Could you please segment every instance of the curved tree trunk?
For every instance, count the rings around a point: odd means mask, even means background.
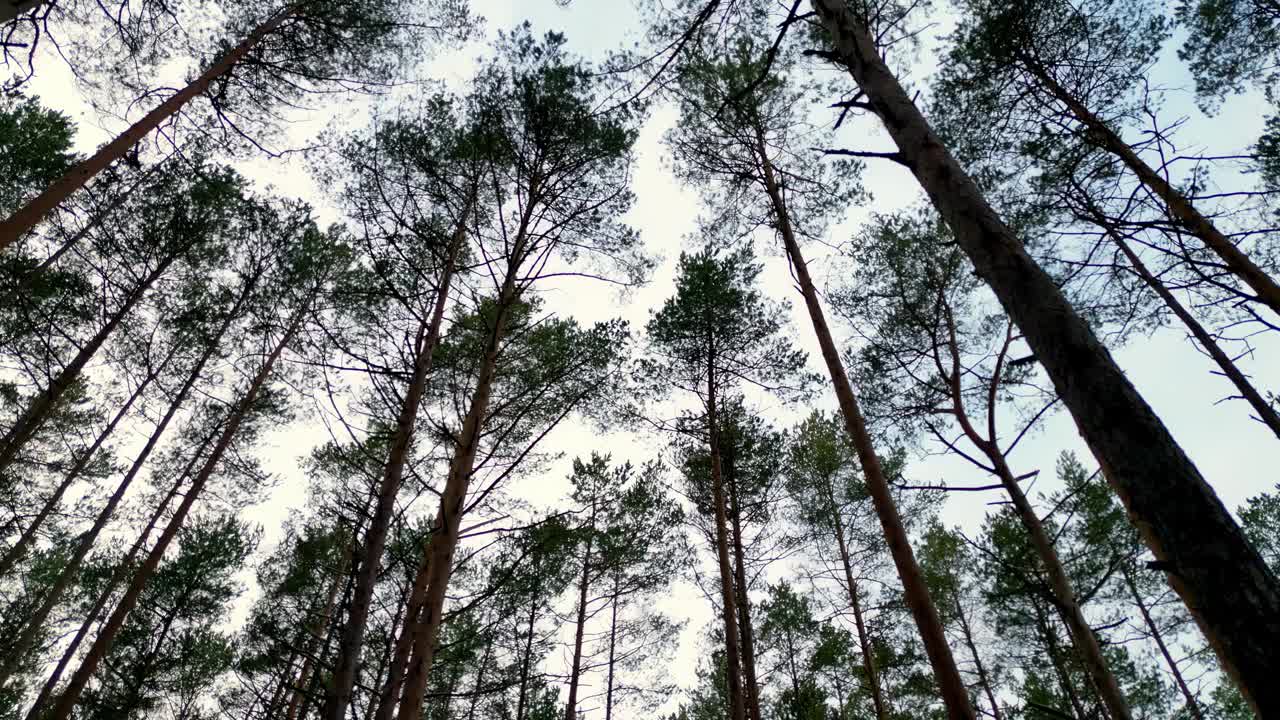
[[[757,153],[765,185],[771,201],[776,222],[801,291],[834,387],[846,428],[859,458],[870,497],[880,520],[889,551],[903,585],[905,601],[917,626],[949,717],[953,720],[977,720],[966,688],[947,641],[941,620],[909,542],[909,538],[867,428],[855,394],[828,326],[813,282],[792,229],[789,215],[766,150],[763,134],[757,127]]]
[[[845,4],[836,0],[811,0],[839,56],[884,123],[906,165],[924,188],[980,276],[989,284],[1043,366],[1131,518],[1215,650],[1223,666],[1261,716],[1280,715],[1280,683],[1276,683],[1277,662],[1274,650],[1280,643],[1280,582],[1248,542],[1235,520],[1047,273],[1039,267],[929,126],[907,92],[880,58],[872,36]]]
[[[210,455],[188,489],[172,517],[105,625],[53,709],[49,720],[67,720],[89,680],[111,647],[115,638],[138,601],[145,586],[157,569],[167,549],[181,528],[191,508],[202,492],[269,379],[276,364],[288,344],[300,330],[307,311],[315,296],[314,290],[309,299],[295,313],[288,326],[249,385],[244,395],[233,409],[219,438]]]
[[[375,510],[360,550],[361,568],[339,651],[340,658],[326,702],[325,716],[331,720],[343,720],[353,689],[375,586],[405,467],[408,461],[419,410],[429,377],[458,256],[465,238],[466,223],[470,213],[470,205],[461,216],[450,242],[448,256],[439,281],[430,321],[419,328],[412,376],[397,418],[396,434],[389,450],[378,492]],[[379,718],[389,717],[390,709],[385,699],[380,702]],[[405,628],[410,628],[412,615],[406,615]],[[388,682],[399,683],[394,671]]]
[[[276,12],[254,30],[238,45],[232,48],[183,89],[163,102],[90,157],[82,161],[38,196],[30,201],[6,220],[0,222],[0,252],[5,249],[34,227],[42,219],[112,163],[123,157],[125,153],[196,97],[205,92],[214,81],[230,71],[270,34],[276,30],[299,9],[301,3],[293,3]]]

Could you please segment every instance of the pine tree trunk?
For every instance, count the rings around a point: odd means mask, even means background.
[[[615,672],[617,639],[617,621],[618,611],[621,600],[618,580],[615,576],[612,593],[609,644],[609,653],[607,671],[607,681],[605,699],[605,715],[604,720],[612,720],[612,713],[614,701]]]
[[[1145,604],[1128,567],[1121,567],[1121,573],[1128,587],[1152,638],[1156,644],[1186,702],[1188,710],[1195,720],[1204,720],[1204,715],[1194,694],[1191,690],[1164,640],[1161,632]]]
[[[725,636],[728,689],[731,706],[728,720],[746,720],[746,706],[742,684],[741,655],[737,622],[736,600],[733,585],[733,574],[730,558],[727,524],[727,513],[717,412],[715,375],[714,371],[715,357],[709,338],[708,342],[707,397],[707,420],[711,469],[717,556],[720,574]]]
[[[1077,720],[1085,720],[1091,717],[1086,712],[1078,691],[1071,679],[1070,674],[1057,642],[1056,633],[1051,625],[1038,601],[1033,597],[1032,602],[1036,615],[1037,627],[1046,646],[1046,652],[1058,678],[1060,688],[1067,699]]]
[[[114,592],[127,578],[129,571],[171,502],[178,494],[182,485],[213,438],[208,436],[191,456],[186,466],[176,476],[167,494],[159,503],[128,552],[113,571],[108,583],[100,593],[49,677],[44,684],[39,695],[26,715],[26,720],[43,720],[45,707],[74,656],[105,608]]]
[[[396,701],[402,689],[407,666],[412,652],[415,634],[421,631],[421,615],[430,576],[427,549],[423,548],[423,560],[419,565],[406,602],[401,631],[397,638],[386,682],[382,688],[372,720],[389,720],[393,715]],[[438,531],[440,520],[438,513],[432,525],[432,534]],[[429,547],[430,537],[426,543]]]
[[[124,319],[142,299],[147,292],[178,258],[177,254],[170,254],[155,266],[149,274],[138,283],[108,321],[89,341],[50,383],[48,387],[31,401],[0,443],[0,472],[8,470],[22,448],[41,427],[62,397],[78,378],[84,369]]]
[[[987,390],[988,435],[984,437],[977,430],[968,414],[964,399],[961,362],[955,323],[950,306],[944,298],[941,303],[947,334],[945,342],[934,347],[934,354],[939,367],[951,365],[945,379],[949,387],[951,410],[964,435],[986,457],[1005,490],[1034,548],[1047,578],[1052,597],[1088,675],[1112,720],[1132,720],[1132,715],[1122,691],[1104,656],[1097,638],[1084,615],[1071,582],[1052,542],[1032,504],[1026,496],[998,444],[996,433],[996,406],[1000,385],[1004,376],[1004,361],[1013,338],[1011,325],[1002,348],[997,355]],[[950,358],[942,357],[944,345]]]
[[[422,630],[415,635],[414,646],[398,714],[399,720],[419,720],[428,677],[432,666],[441,622],[446,591],[453,567],[453,557],[457,547],[461,518],[489,406],[499,355],[511,309],[517,300],[517,252],[509,263],[495,312],[495,316],[468,411],[459,435],[440,505],[440,530],[428,547],[429,581],[422,613]]]
[[[589,595],[591,564],[591,555],[594,537],[595,508],[593,503],[590,532],[584,549],[577,607],[574,647],[574,653],[570,669],[565,718],[569,720],[576,720],[576,712],[582,661],[583,645]]]
[[[905,601],[917,626],[950,720],[977,720],[968,693],[947,641],[941,620],[913,552],[903,523],[838,350],[827,324],[816,290],[792,228],[790,218],[766,150],[763,134],[757,127],[756,151],[777,224],[823,354],[849,435],[859,458],[870,497],[880,520],[889,551],[903,585]]]
[[[529,633],[522,656],[519,688],[517,704],[516,720],[525,720],[528,701],[528,685],[531,673],[533,639],[536,631],[537,607],[539,599],[540,588],[535,587],[535,591],[530,598],[530,609],[528,621]]]
[[[208,458],[188,489],[172,517],[92,646],[53,709],[49,720],[67,720],[89,680],[108,651],[131,611],[136,605],[145,586],[157,569],[167,549],[181,528],[189,512],[235,437],[241,425],[250,412],[287,345],[301,329],[306,313],[315,296],[314,291],[308,301],[296,311],[288,326],[228,418],[222,433]]]
[[[750,720],[761,720],[760,695],[755,663],[754,633],[751,619],[745,567],[745,555],[742,536],[740,503],[735,469],[725,474],[728,486],[734,550],[736,598],[738,611],[746,695],[746,711]]]
[[[40,529],[60,504],[67,490],[71,487],[132,407],[150,385],[166,368],[181,346],[175,343],[165,358],[144,377],[89,447],[79,455],[58,486],[17,541],[0,560],[0,577],[6,576],[17,562],[25,555],[28,548],[34,541]]]
[[[883,121],[905,163],[926,191],[981,277],[989,284],[1047,372],[1116,493],[1215,650],[1223,666],[1255,710],[1263,716],[1280,715],[1280,683],[1275,683],[1275,647],[1280,647],[1280,582],[1245,538],[1232,516],[1047,273],[1040,268],[982,195],[980,190],[936,137],[906,91],[879,57],[872,35],[839,0],[811,0],[841,58]]]
[[[1154,276],[1127,243],[1108,228],[1108,234],[1127,259],[1136,273],[1180,320],[1202,348],[1215,362],[1257,414],[1258,419],[1270,429],[1280,439],[1280,414],[1259,392],[1208,332],[1159,279]]]
[[[299,710],[302,704],[306,688],[314,671],[319,644],[328,632],[337,603],[339,593],[342,587],[342,579],[347,576],[347,571],[352,555],[352,542],[345,543],[342,557],[332,579],[321,614],[308,633],[309,637],[305,647],[303,664],[298,673],[296,681],[292,685],[294,689],[286,713],[287,720],[297,720]]]
[[[469,205],[462,215],[451,239],[447,262],[442,270],[430,319],[426,325],[419,327],[413,373],[397,418],[396,434],[389,450],[377,496],[377,504],[360,551],[361,569],[339,652],[340,658],[326,702],[325,716],[330,720],[343,720],[353,689],[375,586],[405,467],[408,461],[419,410],[431,371],[434,351],[438,344],[442,323],[456,264],[465,235],[466,223],[471,210]],[[413,616],[406,616],[407,629]]]
[[[126,152],[185,106],[190,101],[207,90],[214,81],[229,72],[269,35],[298,11],[301,3],[292,3],[277,11],[253,31],[239,44],[220,57],[203,73],[184,88],[152,110],[92,156],[82,161],[47,189],[7,219],[0,222],[0,251],[4,250],[29,231],[47,215],[111,164],[124,156]]]
[[[91,528],[82,536],[73,553],[44,597],[41,605],[26,622],[24,629],[0,670],[0,686],[5,683],[37,640],[48,616],[79,573],[84,560],[95,545],[98,537],[108,524],[139,473],[203,372],[204,367],[215,353],[223,337],[249,297],[256,282],[256,277],[246,284],[237,302],[188,375],[184,383],[115,490],[98,514]]]
[[[973,660],[980,684],[991,707],[991,714],[994,720],[1003,720],[1002,713],[989,676],[977,648],[968,618],[957,594],[955,605],[965,643]]]
[[[1048,70],[1032,58],[1020,54],[1020,59],[1028,71],[1045,86],[1049,93],[1061,102],[1075,119],[1090,131],[1091,142],[1120,160],[1138,179],[1143,185],[1164,203],[1171,216],[1202,241],[1206,247],[1218,256],[1229,270],[1243,281],[1256,293],[1258,300],[1280,315],[1280,285],[1258,266],[1195,207],[1191,200],[1171,185],[1142,159],[1123,139],[1056,80]]]
[[[468,705],[466,720],[475,720],[475,716],[481,694],[484,687],[484,680],[488,671],[490,662],[493,656],[494,638],[492,631],[487,636],[484,653],[482,654],[480,663],[476,671],[475,682]]]
[[[863,616],[858,588],[853,573],[842,520],[837,511],[834,501],[834,495],[828,478],[827,493],[832,512],[832,520],[845,577],[859,643],[877,720],[887,720],[888,709],[883,694],[871,639]]]

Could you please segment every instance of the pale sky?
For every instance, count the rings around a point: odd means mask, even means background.
[[[1232,390],[1178,330],[1165,330],[1114,351],[1117,359],[1228,506],[1235,510],[1247,497],[1273,488],[1280,476],[1272,464],[1278,441],[1260,424],[1249,420],[1242,402],[1215,403]],[[549,308],[587,322],[622,316],[638,331],[654,308],[672,292],[672,267],[683,240],[694,230],[700,204],[696,193],[677,184],[661,136],[676,118],[672,108],[657,107],[643,128],[637,148],[636,205],[626,219],[640,231],[648,251],[665,259],[649,283],[623,302],[612,289],[579,279],[548,294]],[[552,0],[471,0],[475,12],[485,17],[488,38],[528,18],[536,31],[563,30],[573,51],[592,58],[639,38],[640,26],[630,4],[581,0],[561,8]],[[1238,151],[1257,137],[1266,107],[1257,94],[1230,99],[1220,117],[1204,118],[1190,101],[1189,80],[1175,60],[1163,63],[1156,78],[1171,88],[1165,107],[1169,120],[1181,113],[1189,116],[1179,138],[1216,154]],[[262,449],[269,469],[283,477],[281,487],[251,515],[266,531],[261,556],[279,539],[280,521],[305,499],[297,462],[310,445],[326,438],[315,430],[295,429],[267,440]],[[1088,465],[1091,460],[1066,412],[1057,412],[1022,445],[1012,460],[1017,472],[1043,469],[1035,490],[1046,493],[1054,490],[1053,466],[1060,451],[1075,450]],[[82,149],[87,150],[121,127],[119,120],[90,115],[55,58],[45,56],[29,89],[50,105],[70,113],[80,124]],[[569,425],[550,435],[545,448],[571,456],[611,450],[617,459],[648,460],[663,449],[661,439],[634,435],[624,429],[603,438],[578,425]],[[851,209],[850,220],[832,230],[831,243],[845,242],[869,209],[883,211],[911,205],[921,194],[907,171],[885,162],[871,165],[863,181],[876,197],[871,207]],[[692,683],[697,639],[713,613],[695,589],[679,585],[662,607],[689,621],[672,671],[678,683]],[[241,165],[258,183],[309,199],[332,219],[324,198],[306,176],[301,161],[261,161]],[[915,482],[989,483],[960,461],[928,456],[911,464],[908,474]],[[441,54],[428,65],[430,76],[461,89],[486,45],[478,42],[458,51]],[[567,459],[540,478],[522,480],[512,491],[538,505],[553,506],[566,490]],[[948,501],[943,519],[976,534],[988,502],[1000,496],[958,493]],[[1259,338],[1255,355],[1240,361],[1261,387],[1275,387],[1275,338]],[[766,258],[765,288],[773,297],[799,303],[777,252]],[[834,399],[826,391],[804,407],[784,407],[775,402],[766,409],[776,424],[787,427],[816,407],[833,411]],[[810,351],[812,368],[822,370],[806,316],[796,312],[793,332],[798,344]],[[319,111],[312,120],[290,129],[287,141],[301,145],[335,115]],[[820,279],[827,279],[826,248],[812,247],[809,260]],[[883,147],[884,137],[866,139],[845,135],[846,144]],[[360,117],[362,105],[354,103],[343,116]]]

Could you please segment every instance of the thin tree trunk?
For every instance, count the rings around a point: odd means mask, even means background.
[[[1154,276],[1127,243],[1109,227],[1107,231],[1113,241],[1129,261],[1135,272],[1162,300],[1184,325],[1204,350],[1215,362],[1257,414],[1259,419],[1280,439],[1280,414],[1259,392],[1208,332],[1159,279]]]
[[[895,503],[854,392],[827,324],[816,290],[792,228],[789,214],[767,153],[763,134],[757,127],[756,134],[758,158],[777,224],[822,350],[846,426],[862,467],[868,491],[882,526],[887,545],[903,585],[905,601],[916,623],[949,717],[953,720],[976,720],[967,689],[960,674],[947,641],[941,620],[910,545],[909,538]]]
[[[110,336],[156,282],[168,269],[179,256],[175,253],[167,256],[130,292],[125,301],[112,315],[108,321],[89,341],[50,383],[47,388],[31,401],[0,443],[0,471],[7,470],[14,461],[25,443],[30,440],[44,423],[59,401]]]
[[[270,34],[298,11],[301,3],[291,3],[273,14],[252,32],[238,45],[229,50],[183,89],[159,105],[109,143],[98,149],[96,153],[78,164],[38,196],[29,201],[9,218],[0,222],[0,252],[5,249],[30,230],[47,215],[112,163],[120,159],[133,147],[197,96],[207,91],[213,82],[230,71]]]
[[[185,521],[186,517],[234,439],[244,419],[251,411],[261,391],[265,387],[276,364],[288,344],[300,329],[310,304],[316,295],[314,290],[306,302],[298,308],[285,331],[279,339],[228,418],[224,429],[210,455],[188,489],[172,517],[92,646],[53,709],[50,720],[67,720],[92,675],[109,650],[129,614],[136,605],[145,586],[158,567],[166,551]]]
[[[989,284],[1043,366],[1127,511],[1245,698],[1261,716],[1280,715],[1280,683],[1276,683],[1275,647],[1280,647],[1280,582],[1246,539],[1235,520],[1047,273],[1039,267],[928,125],[910,97],[879,56],[872,36],[846,4],[835,0],[811,0],[838,53],[884,123],[904,162],[926,191],[981,277]]]
[[[736,468],[732,468],[726,475],[729,492],[730,516],[732,526],[735,567],[735,579],[737,607],[740,620],[739,624],[746,695],[746,711],[751,720],[761,720],[760,694],[755,662],[754,633],[751,618],[745,566],[745,555],[742,536],[740,500],[737,485]]]
[[[981,687],[992,709],[991,713],[994,720],[1002,720],[1002,713],[987,671],[978,651],[969,621],[957,594],[955,605],[965,643],[970,653],[974,663]]]
[[[943,299],[942,307],[947,333],[946,346],[949,352],[950,367],[945,376],[951,397],[952,411],[965,436],[987,458],[1005,490],[1036,552],[1046,576],[1053,599],[1091,681],[1113,720],[1132,720],[1132,714],[1122,691],[1104,656],[1097,638],[1084,615],[1075,591],[1050,537],[1010,467],[996,437],[996,406],[1000,384],[1003,379],[1004,361],[1013,339],[1012,325],[997,356],[988,387],[987,436],[980,434],[972,423],[964,401],[961,364],[955,323],[950,306]],[[940,369],[946,364],[938,347],[934,353]]]
[[[883,694],[871,639],[864,620],[858,588],[853,573],[842,520],[835,506],[833,493],[828,479],[827,491],[832,513],[832,520],[846,580],[846,586],[854,615],[855,625],[877,720],[887,720],[887,707]]]
[[[577,608],[573,659],[571,664],[565,716],[567,720],[576,720],[576,712],[582,660],[582,655],[589,594],[591,563],[595,526],[595,504],[593,500],[590,532],[584,550]]]
[[[490,631],[487,636],[484,653],[482,654],[480,663],[476,671],[475,681],[469,702],[466,716],[466,720],[474,720],[476,711],[482,691],[484,680],[493,654],[494,642],[494,634]]]
[[[458,256],[465,236],[466,223],[471,209],[469,204],[460,219],[450,243],[447,262],[442,270],[429,323],[419,327],[413,373],[398,415],[396,433],[388,453],[381,483],[378,490],[376,507],[360,551],[362,565],[339,652],[340,658],[326,702],[325,717],[331,720],[343,720],[350,700],[381,560],[412,443],[419,410],[429,377]],[[406,615],[406,629],[413,617]]]
[[[148,538],[163,516],[169,504],[179,492],[182,485],[212,440],[211,435],[202,442],[181,472],[177,474],[167,494],[159,503],[128,552],[113,571],[111,577],[82,622],[71,642],[65,650],[54,670],[44,684],[40,693],[28,712],[25,720],[42,720],[44,707],[48,702],[63,674],[115,591],[125,580],[137,557],[145,546]]]
[[[532,647],[535,630],[536,619],[540,588],[535,588],[535,592],[531,594],[529,618],[528,617],[529,633],[526,641],[522,659],[520,680],[517,704],[516,720],[525,720],[528,697],[528,688],[532,659]]]
[[[499,296],[493,325],[478,375],[470,406],[461,429],[440,505],[440,530],[428,547],[429,582],[422,613],[422,629],[415,635],[414,646],[398,714],[399,720],[419,720],[428,677],[432,666],[441,622],[446,591],[453,567],[453,557],[457,547],[462,513],[480,443],[484,421],[487,415],[500,352],[511,308],[518,299],[517,286],[519,247],[509,262],[502,289]]]
[[[321,673],[313,671],[308,689],[304,694],[303,700],[298,715],[298,720],[306,720],[310,715],[314,699],[322,696],[320,685],[322,681]],[[355,579],[359,571],[358,562],[353,556],[342,594],[342,600],[339,607],[348,607],[354,592]],[[324,658],[328,657],[332,646],[342,630],[341,623],[330,623],[323,645],[318,656],[318,662],[322,665],[326,664]],[[360,525],[368,512],[367,504],[361,511],[361,517],[353,525],[351,538],[359,537]]]
[[[1204,715],[1194,694],[1187,683],[1169,649],[1165,643],[1160,629],[1152,617],[1140,593],[1128,567],[1121,567],[1121,573],[1127,585],[1149,631],[1187,704],[1187,708],[1195,720],[1204,720]]]
[[[109,522],[147,460],[200,377],[207,362],[215,353],[223,337],[249,297],[258,280],[255,276],[245,285],[237,302],[188,375],[184,383],[115,490],[97,516],[92,526],[80,539],[73,554],[61,571],[51,588],[45,593],[42,604],[27,621],[23,631],[0,671],[0,685],[4,684],[18,667],[21,660],[35,643],[49,615],[79,572],[84,560],[95,544],[98,537]]]
[[[163,361],[147,374],[125,401],[89,447],[81,453],[58,486],[17,541],[0,560],[0,577],[6,576],[15,564],[25,555],[28,548],[34,541],[42,525],[53,513],[59,505],[66,492],[79,477],[95,455],[146,389],[166,368],[181,346],[176,342]]]
[[[305,692],[315,665],[318,650],[315,646],[327,635],[342,585],[342,579],[347,576],[347,569],[351,560],[353,541],[345,544],[344,551],[329,588],[321,614],[309,631],[310,636],[307,640],[303,664],[298,673],[296,681],[292,684],[294,689],[286,713],[287,720],[297,720]]]
[[[611,608],[609,644],[609,654],[607,671],[605,713],[605,720],[612,720],[614,693],[616,655],[617,637],[617,618],[619,606],[621,599],[618,580],[615,575],[613,587],[613,594]]]
[[[1071,706],[1077,720],[1084,720],[1089,717],[1086,713],[1078,692],[1072,680],[1057,642],[1056,634],[1048,620],[1040,604],[1033,597],[1032,602],[1036,614],[1037,624],[1046,645],[1047,654],[1058,678],[1060,687]]]
[[[1143,185],[1164,203],[1171,216],[1197,237],[1220,258],[1229,270],[1243,281],[1256,293],[1258,299],[1280,315],[1280,285],[1258,266],[1195,207],[1191,200],[1171,185],[1142,159],[1122,138],[1057,81],[1048,70],[1032,58],[1022,55],[1023,64],[1031,74],[1039,80],[1051,94],[1061,102],[1075,119],[1091,131],[1092,142],[1117,158],[1134,174]]]
[[[714,354],[709,338],[708,345],[709,354],[707,376],[707,416],[717,553],[721,583],[725,639],[728,688],[731,706],[729,720],[746,720],[746,706],[742,684],[741,659],[737,621],[736,601],[733,586],[733,574],[728,546],[727,513],[716,402],[716,388],[714,374]]]

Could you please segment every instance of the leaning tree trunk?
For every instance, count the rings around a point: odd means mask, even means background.
[[[854,614],[855,626],[877,720],[887,720],[888,710],[883,693],[871,639],[865,621],[861,606],[860,594],[854,576],[843,524],[834,500],[834,495],[829,479],[826,489],[831,510],[831,516],[844,573],[852,610]]]
[[[130,394],[101,432],[96,437],[93,443],[79,455],[54,492],[47,500],[16,542],[0,560],[0,577],[6,576],[15,564],[24,556],[43,525],[59,505],[66,492],[81,474],[132,407],[150,385],[166,368],[181,346],[176,342],[161,363],[151,370]]]
[[[302,704],[306,689],[315,670],[318,647],[329,630],[337,603],[339,593],[342,588],[342,581],[347,575],[347,568],[351,560],[352,545],[349,541],[345,546],[340,562],[334,574],[320,615],[308,630],[309,637],[303,651],[304,660],[293,686],[293,692],[286,713],[286,720],[298,720],[298,711]]]
[[[109,338],[154,284],[177,259],[179,253],[170,253],[157,264],[130,292],[125,301],[111,316],[108,321],[89,341],[50,383],[48,387],[31,401],[0,443],[0,472],[7,470],[27,441],[32,438],[55,408],[58,402],[80,376],[84,369]]]
[[[1163,636],[1157,624],[1151,615],[1132,576],[1127,564],[1121,568],[1122,576],[1146,625],[1151,636],[1174,678],[1175,682],[1187,703],[1187,707],[1194,720],[1204,720],[1204,716],[1199,703],[1186,681],[1171,652],[1164,641]]]
[[[106,585],[98,595],[93,605],[82,621],[75,635],[64,651],[57,664],[43,686],[40,693],[28,711],[25,720],[43,720],[45,707],[70,663],[116,590],[127,578],[128,572],[145,546],[147,540],[160,521],[169,505],[178,494],[185,480],[193,469],[213,438],[209,435],[195,451],[184,468],[177,474],[167,493],[156,506],[149,519],[124,557],[114,569]]]
[[[754,633],[750,613],[750,603],[747,591],[747,578],[745,566],[745,555],[742,535],[740,501],[735,473],[731,471],[726,474],[728,488],[733,540],[736,598],[739,618],[739,630],[741,638],[742,662],[746,694],[746,710],[750,720],[761,720],[760,695],[755,663]]]
[[[927,193],[979,274],[989,284],[1043,366],[1135,525],[1209,640],[1225,669],[1261,716],[1280,715],[1280,683],[1273,682],[1278,668],[1274,648],[1280,647],[1280,582],[1247,540],[1232,516],[1052,279],[1040,268],[929,126],[909,94],[884,63],[866,26],[840,0],[811,0],[838,53],[892,137],[902,159]]]
[[[994,720],[1003,720],[1002,713],[990,677],[978,651],[969,620],[957,592],[955,600],[956,611],[964,641],[974,663],[979,683],[991,707],[990,714]]]
[[[36,642],[48,616],[79,572],[84,560],[111,519],[134,481],[202,374],[205,366],[215,353],[222,339],[256,285],[256,277],[246,283],[238,300],[187,376],[183,384],[113,493],[99,512],[91,528],[81,536],[73,554],[63,567],[51,588],[45,593],[41,605],[26,622],[23,631],[0,671],[0,685],[4,684],[17,668],[22,658]]]
[[[421,629],[415,634],[413,651],[401,699],[398,716],[399,720],[419,720],[428,677],[432,666],[441,622],[446,591],[453,567],[453,558],[458,543],[461,518],[480,443],[484,422],[487,415],[500,352],[511,308],[518,299],[516,253],[509,262],[472,398],[460,432],[442,496],[439,511],[439,532],[433,537],[424,560],[429,565],[429,579],[421,617]]]
[[[966,688],[947,641],[941,620],[910,544],[908,536],[841,358],[828,326],[813,282],[795,236],[788,211],[766,150],[763,133],[757,128],[755,149],[777,224],[829,371],[847,431],[855,448],[872,502],[880,521],[889,551],[903,585],[905,601],[917,626],[949,717],[953,720],[977,720]]]
[[[421,631],[421,615],[430,575],[428,562],[421,562],[417,570],[405,605],[400,632],[395,645],[387,674],[387,678],[380,692],[374,711],[371,715],[372,720],[390,720],[394,712],[396,701],[402,689],[416,634]],[[441,524],[438,513],[432,525],[432,535],[436,532]],[[423,557],[428,558],[429,536],[423,549]]]
[[[339,651],[339,661],[326,702],[325,716],[331,720],[343,720],[350,701],[381,561],[413,439],[418,413],[428,381],[457,260],[465,235],[467,217],[471,214],[469,205],[459,221],[449,246],[448,258],[441,272],[431,317],[427,324],[419,327],[412,376],[397,418],[396,432],[388,453],[381,482],[377,492],[377,503],[360,551],[361,568]],[[406,615],[406,627],[412,618]]]
[[[183,499],[128,588],[51,712],[49,720],[67,720],[98,665],[106,655],[130,613],[136,605],[145,586],[157,569],[166,552],[223,456],[229,448],[245,418],[251,413],[259,395],[267,383],[276,364],[288,344],[300,330],[310,304],[316,294],[314,290],[309,299],[296,310],[287,328],[273,348],[241,399],[234,407],[218,440],[211,453],[185,493]]]
[[[1263,270],[1196,208],[1192,201],[1166,181],[1156,170],[1151,167],[1107,124],[1057,81],[1049,71],[1032,58],[1020,53],[1019,58],[1030,74],[1043,84],[1050,94],[1065,106],[1070,114],[1090,132],[1091,142],[1120,160],[1148,190],[1162,201],[1173,218],[1203,242],[1205,246],[1220,258],[1228,270],[1245,282],[1256,293],[1258,300],[1280,315],[1280,285]]]
[[[567,720],[576,720],[576,713],[583,654],[583,647],[587,617],[587,607],[589,599],[591,564],[591,555],[594,539],[595,505],[593,500],[593,507],[590,532],[584,550],[575,623],[574,655],[571,663],[565,716]]]
[[[109,143],[100,148],[94,155],[82,161],[38,196],[29,201],[9,218],[0,222],[0,252],[12,244],[29,231],[42,219],[112,163],[120,159],[133,147],[197,96],[207,91],[213,82],[228,73],[268,36],[299,11],[302,3],[291,3],[273,14],[263,23],[256,28],[238,45],[230,49],[183,89],[159,105]]]

